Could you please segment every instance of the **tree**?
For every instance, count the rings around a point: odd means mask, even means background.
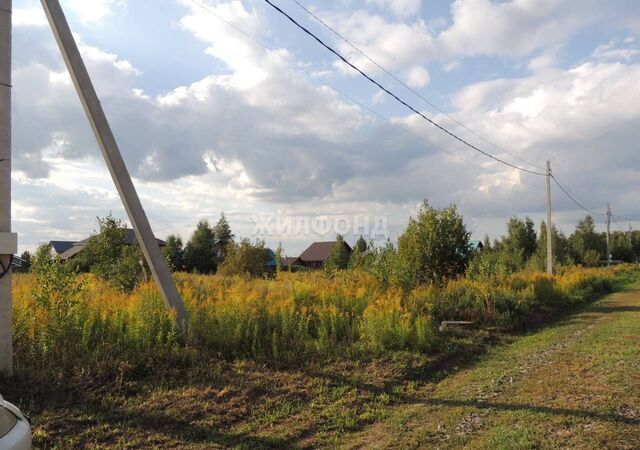
[[[626,262],[633,262],[635,259],[634,250],[633,252],[632,242],[628,233],[618,231],[611,234],[611,247],[612,259],[616,260],[620,260]]]
[[[419,284],[428,283],[440,283],[446,279],[453,278],[465,272],[470,256],[471,250],[469,244],[470,233],[466,229],[463,219],[458,213],[455,205],[442,209],[437,209],[431,206],[425,200],[415,219],[411,218],[405,231],[398,239],[398,256],[400,283],[406,288],[411,288]]]
[[[138,244],[128,245],[126,241],[127,227],[121,220],[109,215],[104,218],[97,218],[99,228],[98,233],[90,237],[82,251],[91,263],[90,271],[99,277],[105,280],[116,289],[125,292],[131,291],[146,273],[144,265],[144,258]]]
[[[25,272],[29,272],[31,267],[31,253],[28,251],[24,251],[20,256],[20,257],[22,261],[22,270]]]
[[[582,264],[593,265],[595,260],[597,265],[597,260],[604,258],[606,251],[606,243],[602,236],[595,231],[595,225],[592,217],[588,214],[583,220],[579,221],[574,232],[569,238],[571,253],[575,261]],[[589,252],[589,256],[587,259],[587,252]]]
[[[385,285],[395,284],[399,281],[398,272],[398,263],[397,252],[393,244],[387,239],[386,245],[372,248],[371,246],[364,261],[364,269],[373,274],[379,281]]]
[[[489,235],[487,234],[485,234],[483,242],[483,250],[490,250],[492,247],[491,241]]]
[[[232,232],[229,224],[224,213],[221,213],[221,217],[213,229],[215,238],[219,244],[225,247],[231,242],[233,242],[235,236]]]
[[[357,241],[352,251],[349,262],[349,268],[358,268],[362,266],[367,255],[369,249],[369,245],[363,237],[362,234]]]
[[[336,237],[336,241],[332,247],[329,257],[325,262],[324,267],[325,271],[329,272],[333,272],[337,270],[343,270],[347,268],[349,264],[350,254],[350,250],[343,238],[343,236],[338,234]]]
[[[33,272],[37,274],[41,272],[47,268],[50,264],[54,262],[54,258],[52,254],[52,248],[51,244],[43,243],[38,246],[33,256],[31,264],[31,268]]]
[[[215,272],[217,264],[216,263],[217,246],[214,231],[209,224],[207,220],[201,220],[197,225],[195,230],[185,248],[185,265],[187,270],[207,274]]]
[[[522,256],[525,262],[530,259],[537,249],[537,239],[534,222],[527,216],[525,220],[521,220],[516,217],[512,217],[507,224],[508,232],[507,236],[503,241],[506,251],[514,253],[518,251],[522,251]]]
[[[565,234],[557,230],[556,226],[552,225],[551,232],[552,236],[553,261],[563,265],[571,264],[572,260],[570,252],[570,246],[569,241]],[[546,247],[547,235],[546,221],[542,221],[537,245],[537,255],[541,261],[546,261],[547,249]],[[543,264],[541,268],[546,267]]]
[[[231,242],[227,245],[227,253],[225,258],[219,267],[219,273],[226,275],[242,275],[257,276],[265,272],[265,263],[268,257],[268,250],[265,245],[264,241],[258,241],[254,244],[248,239],[244,238],[239,243]]]
[[[638,261],[640,257],[640,231],[638,230],[632,230],[634,231],[630,231],[630,240],[633,253],[634,257],[634,262],[638,262]]]
[[[283,248],[281,243],[279,243],[275,253],[276,271],[278,272],[282,271],[283,265],[283,261],[285,257]]]
[[[514,251],[508,251],[504,248],[497,249],[493,248],[488,250],[483,249],[483,251],[473,254],[466,271],[466,275],[472,279],[476,279],[487,280],[497,278],[502,278],[520,270],[524,267],[524,263],[521,248]]]
[[[164,248],[162,250],[163,255],[171,271],[182,271],[185,267],[185,258],[182,238],[178,235],[171,234],[167,237]]]
[[[66,264],[61,264],[57,258],[52,257],[50,244],[42,244],[38,248],[34,257],[33,271],[36,276],[37,282],[31,296],[37,305],[47,310],[54,317],[56,327],[60,330],[65,330],[65,324],[70,319],[75,320],[72,309],[77,303],[78,297],[84,286],[83,280]]]

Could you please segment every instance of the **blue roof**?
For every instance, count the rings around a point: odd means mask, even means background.
[[[267,248],[267,254],[265,262],[266,267],[267,266],[271,266],[275,267],[276,265],[276,261],[275,254],[272,249]]]
[[[75,243],[75,241],[65,241],[53,240],[49,242],[53,249],[57,254],[61,254],[73,247]]]
[[[473,250],[478,250],[483,248],[484,246],[481,240],[470,240],[469,243],[469,247]]]

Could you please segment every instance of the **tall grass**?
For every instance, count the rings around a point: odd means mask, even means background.
[[[14,275],[14,297],[16,365],[18,373],[40,374],[44,377],[111,374],[126,367],[132,370],[143,370],[159,360],[177,366],[201,357],[250,358],[279,362],[301,362],[308,358],[355,357],[398,350],[421,352],[436,350],[442,338],[437,328],[441,320],[470,320],[480,325],[515,327],[522,325],[536,311],[571,306],[612,290],[616,276],[634,270],[626,266],[609,269],[569,268],[554,277],[539,273],[521,273],[490,282],[461,279],[451,281],[443,287],[423,286],[408,292],[391,287],[385,287],[372,276],[358,271],[345,271],[329,276],[321,272],[305,273],[281,273],[273,279],[176,274],[178,287],[185,301],[191,320],[185,341],[180,339],[154,285],[145,283],[130,294],[117,292],[91,274],[58,282],[29,275]]]

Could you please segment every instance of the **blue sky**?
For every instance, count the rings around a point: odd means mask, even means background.
[[[224,209],[238,236],[265,238],[270,246],[282,241],[289,254],[296,255],[312,240],[330,240],[341,222],[381,221],[388,237],[394,240],[424,197],[437,206],[456,203],[475,237],[500,235],[510,215],[528,215],[539,221],[544,217],[544,180],[506,167],[469,150],[407,111],[349,69],[260,0],[157,0],[153,2],[126,0],[62,0],[64,8],[153,225],[160,238],[174,231],[187,238],[199,218],[215,221]],[[594,0],[459,0],[455,1],[375,0],[300,1],[372,57],[449,114],[509,152],[495,148],[436,111],[347,46],[289,0],[273,1],[417,108],[481,148],[513,163],[522,164],[514,156],[542,166],[550,158],[556,174],[593,208],[601,210],[608,201],[618,215],[638,220],[640,114],[639,59],[640,3],[630,0],[602,2]],[[93,231],[96,215],[125,216],[37,1],[14,0],[14,228],[20,233],[22,249],[52,239],[79,239]],[[554,219],[566,233],[584,212],[554,191]],[[285,229],[265,231],[255,223],[268,217],[285,224],[297,218],[307,223],[330,222],[332,227],[317,227],[309,233]],[[199,3],[273,49],[277,54],[265,50],[203,9]],[[281,59],[278,54],[306,69],[304,74]],[[347,230],[348,240],[356,240],[354,227]],[[331,89],[336,88],[358,102],[354,103]]]

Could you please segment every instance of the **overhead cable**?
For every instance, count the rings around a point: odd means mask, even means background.
[[[399,77],[376,61],[334,28],[297,0],[290,0],[340,39],[394,80],[433,108],[470,133],[502,152],[524,163],[541,170],[546,170],[542,167],[530,162],[507,150],[472,129],[442,109],[425,97],[419,92],[404,82]]]
[[[380,119],[418,139],[428,146],[450,157],[455,160],[471,165],[481,170],[503,178],[512,181],[511,178],[501,173],[492,172],[478,164],[474,162],[456,155],[453,153],[428,141],[421,136],[415,133],[409,129],[393,121],[366,105],[337,88],[327,83],[322,83],[322,85],[330,89],[348,100],[378,117]],[[244,36],[248,39],[257,44],[304,74],[313,79],[313,74],[307,69],[288,58],[278,51],[224,18],[206,5],[197,0],[190,0],[192,3]],[[532,187],[537,187],[521,181],[519,183]]]
[[[533,175],[546,176],[546,173],[530,170],[516,165],[499,158],[494,155],[483,150],[470,143],[431,119],[387,88],[359,68],[313,33],[276,5],[269,0],[263,0],[276,11],[282,15],[304,32],[350,67],[356,71],[370,82],[410,110],[437,128],[472,149],[500,163],[513,168]]]

